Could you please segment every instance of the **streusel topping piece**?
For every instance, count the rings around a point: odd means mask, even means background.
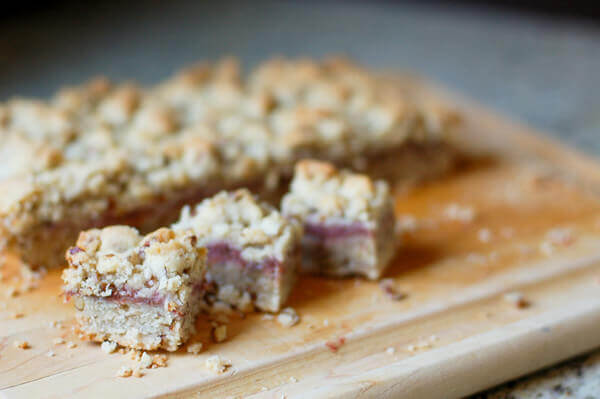
[[[311,160],[304,160],[296,163],[294,179],[291,184],[290,192],[282,199],[282,205],[287,215],[297,215],[305,217],[334,218],[365,222],[378,220],[380,210],[387,209],[384,205],[390,198],[388,185],[383,181],[372,181],[368,176],[338,169],[330,163]]]

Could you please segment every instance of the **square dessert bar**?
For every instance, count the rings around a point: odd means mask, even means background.
[[[300,243],[302,231],[299,223],[285,219],[275,208],[265,203],[259,202],[246,188],[230,192],[222,192],[198,204],[194,208],[184,207],[179,221],[171,227],[176,231],[192,229],[197,236],[199,244],[207,247],[207,283],[213,286],[215,299],[231,304],[242,310],[247,310],[253,305],[261,310],[274,312],[278,311],[285,302],[295,282],[300,260]]]
[[[287,218],[300,220],[304,226],[302,266],[303,271],[335,276],[362,275],[370,279],[376,279],[380,277],[394,254],[396,243],[394,231],[394,209],[388,186],[384,181],[373,181],[364,175],[339,170],[329,163],[307,160],[297,163],[289,194],[285,195],[282,201],[282,212]]]
[[[73,298],[77,310],[76,317],[85,338],[96,341],[110,340],[120,345],[137,349],[150,350],[161,348],[174,352],[194,331],[195,318],[200,309],[205,268],[206,252],[192,231],[179,231],[163,228],[145,236],[140,235],[136,229],[125,226],[112,226],[101,229],[97,229],[81,232],[76,245],[67,250],[66,256],[69,266],[63,272],[63,290],[66,298]]]

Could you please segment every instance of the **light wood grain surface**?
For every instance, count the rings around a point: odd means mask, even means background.
[[[402,220],[417,220],[403,236],[403,246],[386,276],[408,297],[393,302],[377,284],[356,279],[334,280],[304,276],[294,291],[290,304],[299,314],[302,322],[288,329],[258,314],[231,318],[228,340],[219,344],[211,343],[208,332],[209,319],[201,316],[199,339],[206,347],[198,356],[181,351],[168,355],[168,367],[148,370],[142,378],[116,378],[120,365],[134,363],[126,354],[104,354],[96,344],[80,342],[71,330],[73,311],[59,296],[60,274],[51,271],[32,292],[5,299],[0,310],[0,397],[13,398],[124,397],[206,397],[309,398],[367,397],[448,398],[464,396],[600,345],[600,212],[597,190],[600,185],[600,169],[594,161],[531,134],[529,130],[435,88],[434,95],[462,105],[465,112],[464,127],[457,133],[457,142],[480,159],[435,182],[397,190],[397,213]],[[230,360],[233,365],[224,375],[213,374],[203,364],[214,353]],[[505,298],[506,292],[520,291],[531,306],[519,308]],[[472,219],[454,220],[447,210],[452,206],[472,211]],[[73,348],[53,344],[53,339],[62,336],[78,345]],[[15,340],[27,340],[32,347],[26,350],[14,347]],[[0,287],[3,292],[14,282],[9,272]],[[55,320],[64,320],[64,329],[50,326]],[[425,94],[434,90],[418,86]]]

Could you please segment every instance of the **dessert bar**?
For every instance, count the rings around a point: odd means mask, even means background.
[[[201,307],[206,251],[199,243],[194,233],[189,231],[179,231],[163,228],[145,236],[140,235],[136,229],[125,226],[113,226],[102,229],[94,229],[82,232],[79,236],[76,245],[67,250],[66,256],[69,266],[63,271],[64,295],[73,301],[77,310],[76,315],[83,336],[87,339],[100,342],[107,340],[136,349],[151,350],[161,348],[174,352],[194,331],[195,319]]]
[[[247,189],[241,189],[231,192],[221,192],[215,196],[205,200],[193,207],[186,206],[183,210],[180,220],[172,226],[173,231],[192,230],[197,235],[199,245],[207,247],[207,285],[212,291],[212,300],[219,300],[235,306],[242,310],[249,310],[253,305],[264,311],[278,312],[285,302],[295,282],[300,262],[300,245],[302,230],[299,223],[285,219],[275,208],[265,203],[259,202]]]
[[[379,279],[393,256],[397,242],[394,231],[394,208],[387,184],[383,181],[372,181],[368,176],[337,169],[332,164],[311,160],[305,160],[297,163],[289,194],[285,195],[282,201],[282,212],[287,218],[300,220],[303,224],[304,234],[302,241],[302,271],[335,276],[362,275],[370,279]]]

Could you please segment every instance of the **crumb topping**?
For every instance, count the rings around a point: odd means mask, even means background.
[[[298,223],[286,219],[273,207],[265,203],[261,202],[246,189],[242,189],[231,192],[221,192],[213,197],[206,199],[192,208],[188,206],[183,208],[179,221],[172,226],[174,231],[191,230],[197,235],[199,244],[208,246],[217,243],[228,243],[241,251],[241,258],[250,261],[256,261],[268,257],[274,257],[279,260],[284,260],[286,254],[297,244],[301,234],[301,228]]]
[[[244,76],[234,60],[191,68],[154,87],[143,88],[130,84],[114,84],[101,77],[81,86],[63,90],[49,101],[15,99],[0,105],[0,159],[4,160],[0,174],[0,227],[7,235],[17,235],[43,223],[94,217],[105,212],[124,213],[179,190],[208,183],[240,182],[289,168],[294,161],[307,155],[339,160],[388,149],[410,140],[439,140],[446,130],[449,112],[413,97],[395,80],[369,71],[346,60],[333,59],[320,62],[308,60],[270,60]]]
[[[341,222],[358,221],[367,223],[378,220],[381,213],[389,210],[391,203],[391,198],[388,185],[383,181],[372,181],[368,176],[338,169],[330,163],[313,160],[304,160],[296,163],[294,176],[289,193],[285,195],[282,201],[282,210],[285,215],[311,219],[317,222],[334,219]]]
[[[164,305],[170,309],[180,302],[184,302],[192,293],[194,284],[201,280],[205,269],[205,249],[199,245],[196,236],[190,231],[174,231],[166,228],[162,228],[145,236],[140,235],[136,229],[125,226],[113,226],[102,229],[94,229],[82,232],[75,246],[70,248],[66,254],[69,267],[63,271],[64,291],[68,295],[74,294],[107,297],[118,295],[155,299],[165,298]],[[176,303],[171,303],[172,298]]]

